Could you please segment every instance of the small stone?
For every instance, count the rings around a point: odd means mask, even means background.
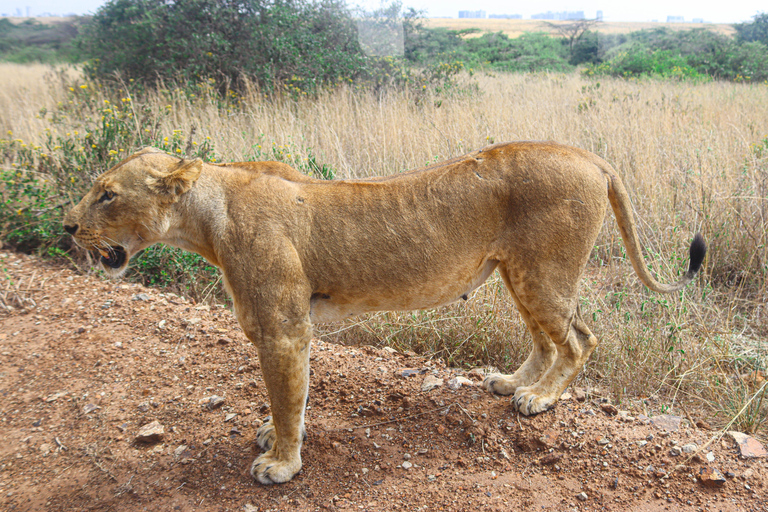
[[[461,376],[456,376],[448,381],[447,385],[450,390],[456,390],[463,386],[471,387],[475,385],[473,381],[465,377]]]
[[[648,441],[644,440],[639,440],[641,441],[637,441],[636,443],[639,447],[643,447],[647,445],[648,443]]]
[[[698,448],[698,446],[694,443],[690,443],[683,445],[681,448],[682,452],[686,454],[691,454],[695,453]]]
[[[259,512],[259,508],[251,504],[245,504],[243,510],[243,512]]]
[[[398,351],[391,347],[383,347],[381,350],[387,354],[390,355],[398,353],[396,352]]]
[[[61,392],[50,395],[46,398],[45,397],[45,402],[50,403],[56,401],[57,399],[67,395],[69,393],[65,391]]]
[[[406,461],[411,459],[412,457],[409,453],[405,453],[403,456],[404,460],[406,460]]]
[[[432,482],[436,481],[437,477],[434,475],[431,474],[427,476],[428,481]]]
[[[86,415],[96,410],[100,409],[100,406],[90,403],[86,404],[83,408],[83,414]]]
[[[539,463],[542,465],[552,465],[558,462],[562,458],[561,454],[555,452],[551,452],[539,459]]]
[[[114,346],[117,348],[122,348],[123,345],[122,342],[118,341],[114,343]]]
[[[566,391],[560,396],[560,400],[566,401],[564,400],[569,400],[574,397],[573,396],[571,393]]]
[[[602,403],[604,404],[600,404],[601,409],[608,414],[612,416],[618,414],[618,409],[613,405],[609,403]]]
[[[586,392],[583,388],[575,387],[573,389],[573,395],[576,400],[580,402],[584,402],[586,399]]]
[[[131,300],[136,301],[142,301],[146,302],[150,301],[150,297],[148,294],[144,293],[139,293],[132,296]]]
[[[424,393],[432,390],[443,385],[443,379],[441,379],[432,375],[427,375],[424,380],[422,384],[421,389]]]
[[[235,413],[227,413],[225,417],[225,422],[228,422],[234,419],[238,415]]]
[[[158,324],[158,328],[162,330],[163,329],[166,327],[167,321],[165,320],[161,320]]]
[[[222,406],[225,402],[225,398],[221,396],[215,395],[211,396],[200,400],[201,405],[209,410],[212,410]]]
[[[682,451],[682,449],[678,446],[673,446],[670,451],[670,455],[674,456],[678,456],[681,455]]]
[[[539,444],[546,448],[551,448],[555,446],[557,442],[558,436],[558,431],[552,429],[548,429],[542,433],[542,434],[537,440]]]
[[[474,381],[481,382],[485,379],[486,373],[483,369],[479,368],[474,368],[467,373],[467,377]]]
[[[220,345],[226,345],[232,343],[232,341],[230,338],[226,337],[220,337],[217,342]]]
[[[587,494],[584,492],[582,492],[578,494],[577,493],[576,498],[580,501],[586,501],[588,498]]]
[[[673,432],[678,430],[681,422],[681,418],[676,416],[663,414],[658,416],[653,417],[650,419],[652,424],[661,430],[669,432]]]
[[[627,422],[631,422],[635,421],[635,417],[630,415],[628,411],[623,410],[619,410],[618,413],[618,418],[620,421]]]
[[[39,448],[43,456],[47,456],[53,449],[53,445],[46,443],[42,443]]]
[[[413,467],[413,465],[412,463],[408,461],[404,461],[401,465],[403,469],[407,470]]]
[[[708,487],[722,487],[726,482],[725,478],[720,471],[715,468],[709,467],[705,467],[700,470],[699,477],[700,482],[704,485]]]
[[[739,449],[741,457],[745,459],[758,458],[763,458],[768,457],[768,452],[758,440],[746,434],[736,431],[728,431],[729,436],[735,441]]]
[[[442,435],[445,433],[446,429],[443,425],[438,425],[436,428],[437,433],[441,435]]]
[[[136,442],[149,443],[155,443],[161,441],[164,435],[164,426],[157,421],[154,421],[141,427],[138,432],[136,438]]]
[[[401,368],[396,370],[396,373],[400,376],[404,378],[412,377],[418,375],[422,373],[420,369],[410,368]]]
[[[604,446],[609,444],[610,442],[610,440],[604,437],[603,437],[598,440],[597,439],[597,444],[601,446]]]

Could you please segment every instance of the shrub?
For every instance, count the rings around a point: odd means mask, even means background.
[[[79,39],[79,47],[90,60],[85,69],[90,78],[103,78],[118,72],[124,78],[151,84],[175,81],[183,83],[212,77],[225,88],[243,76],[257,81],[266,91],[274,91],[285,85],[307,92],[342,78],[356,76],[364,63],[352,18],[340,0],[235,0],[224,2],[217,0],[109,0],[96,14]]]

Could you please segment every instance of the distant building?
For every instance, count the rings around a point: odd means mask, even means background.
[[[567,11],[557,12],[547,11],[546,13],[542,13],[536,14],[531,16],[531,19],[554,20],[581,20],[585,19],[584,11]]]
[[[594,18],[598,21],[603,21],[603,11],[601,10],[597,10],[596,13],[596,18]]]
[[[522,19],[522,15],[518,14],[491,14],[487,16],[490,19]]]
[[[703,23],[705,22],[703,18],[694,18],[690,21],[693,23]]]
[[[667,23],[684,23],[684,21],[685,21],[683,16],[668,16],[667,19]]]
[[[482,10],[472,11],[464,10],[459,12],[459,18],[486,18],[486,11]]]

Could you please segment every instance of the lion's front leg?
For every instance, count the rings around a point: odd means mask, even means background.
[[[270,398],[272,419],[257,430],[257,442],[266,452],[254,460],[251,468],[251,475],[263,484],[281,483],[289,481],[302,467],[300,451],[304,435],[304,413],[308,391],[309,369],[310,335],[309,330],[304,337],[297,338],[284,338],[273,340],[263,340],[257,344],[261,368]]]

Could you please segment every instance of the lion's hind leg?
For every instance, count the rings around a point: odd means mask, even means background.
[[[510,395],[515,393],[518,388],[534,384],[548,370],[555,360],[557,353],[555,345],[528,310],[521,302],[512,287],[507,272],[506,267],[502,266],[499,271],[506,286],[513,298],[518,310],[532,337],[533,345],[531,352],[527,359],[512,375],[498,374],[490,374],[484,379],[483,387],[490,392],[501,395]]]
[[[591,332],[581,318],[578,310],[574,307],[573,313],[565,315],[550,315],[547,322],[538,320],[555,343],[557,354],[554,362],[538,381],[529,386],[517,387],[513,399],[514,405],[518,411],[526,415],[532,415],[552,408],[563,392],[581,370],[592,352],[599,342]]]

